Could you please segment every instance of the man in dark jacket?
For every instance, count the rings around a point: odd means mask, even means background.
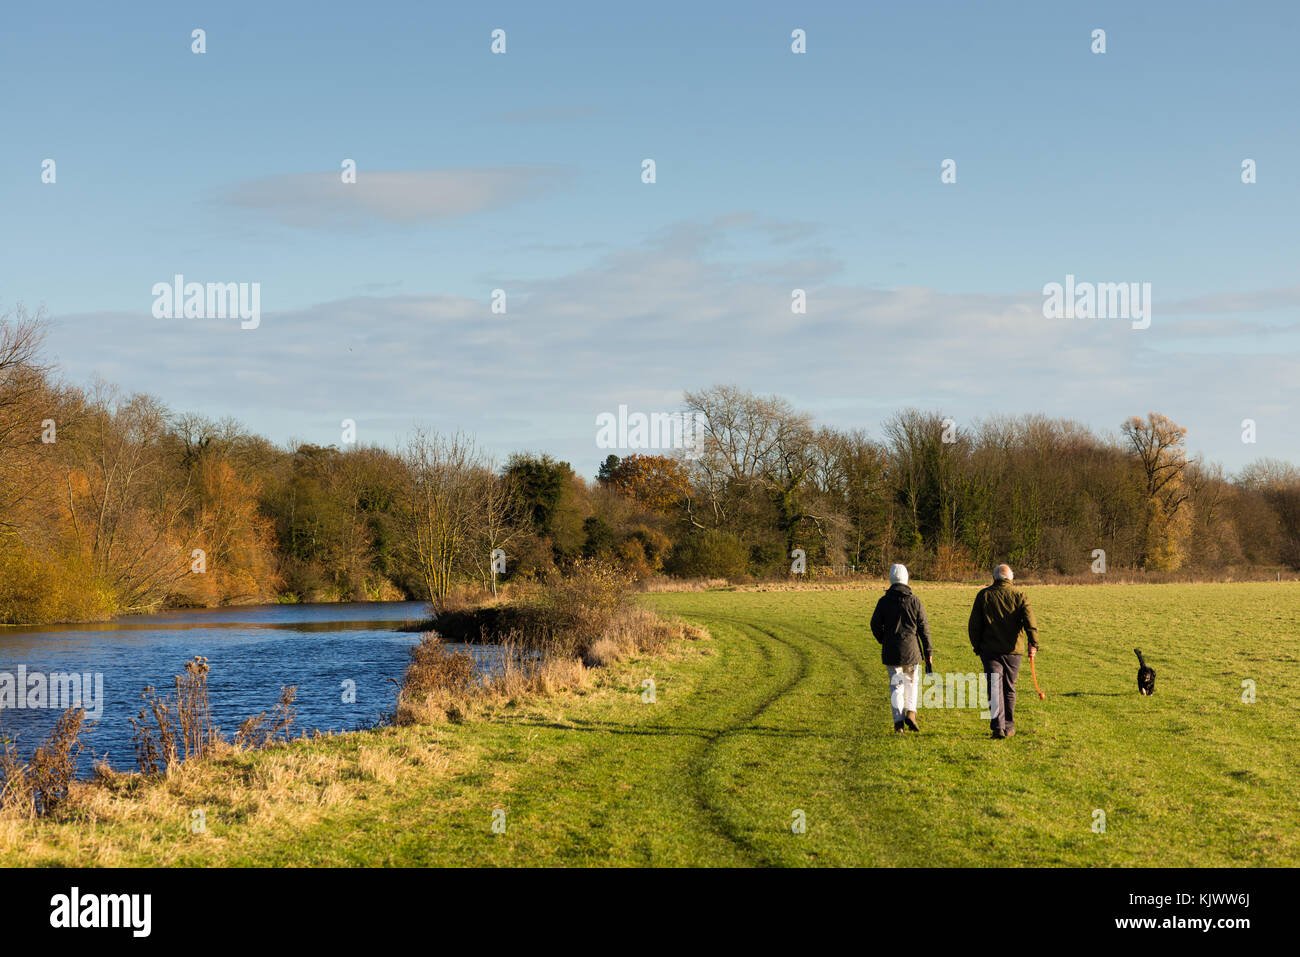
[[[968,634],[974,651],[982,660],[989,690],[992,738],[1004,738],[1014,735],[1014,713],[1017,677],[1026,647],[1031,658],[1035,656],[1039,646],[1035,620],[1024,593],[1012,586],[1014,576],[1010,566],[1003,564],[995,568],[994,583],[977,593],[968,624]]]
[[[927,617],[921,602],[910,590],[908,569],[900,564],[894,564],[890,571],[891,586],[879,600],[871,620],[871,631],[882,647],[882,662],[887,666],[890,677],[890,696],[895,732],[919,731],[916,711],[922,656],[928,665],[933,661]]]

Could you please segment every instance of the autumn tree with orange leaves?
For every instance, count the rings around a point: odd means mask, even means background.
[[[1152,412],[1145,419],[1135,416],[1128,419],[1121,429],[1136,454],[1142,470],[1146,500],[1145,531],[1139,563],[1144,567],[1162,571],[1176,570],[1184,563],[1183,541],[1187,530],[1189,509],[1183,509],[1192,494],[1183,477],[1189,463],[1184,443],[1188,431],[1163,414]]]
[[[662,514],[668,514],[686,498],[690,490],[689,479],[685,468],[679,460],[661,455],[632,454],[621,459],[610,456],[601,472],[601,482],[631,498],[644,508]]]

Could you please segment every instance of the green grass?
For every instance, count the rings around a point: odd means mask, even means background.
[[[1048,699],[1036,699],[1026,666],[1020,687],[1015,738],[993,742],[977,710],[922,709],[920,735],[893,735],[886,674],[866,625],[878,590],[677,593],[652,596],[653,606],[705,624],[714,636],[668,656],[616,666],[590,694],[562,696],[459,725],[358,734],[231,758],[172,785],[170,795],[121,799],[95,818],[25,825],[0,843],[2,863],[482,865],[857,865],[1281,866],[1300,863],[1295,781],[1300,780],[1300,587],[1286,584],[1029,587],[1043,642],[1038,674]],[[973,588],[918,585],[936,636],[936,671],[977,671],[964,631]],[[1154,698],[1136,694],[1134,646],[1141,646],[1159,675]],[[187,808],[205,807],[208,832],[189,834]],[[657,703],[642,703],[640,681],[655,678]],[[492,809],[505,808],[506,833],[492,834]],[[1255,680],[1258,701],[1242,703],[1242,680]],[[1106,833],[1092,831],[1096,809],[1106,812]],[[796,810],[806,817],[806,834],[791,833]]]

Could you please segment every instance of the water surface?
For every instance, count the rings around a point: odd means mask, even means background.
[[[231,737],[245,717],[273,709],[283,685],[297,686],[297,730],[350,731],[377,720],[394,706],[396,685],[418,635],[396,630],[403,624],[427,618],[429,606],[421,601],[380,603],[294,604],[177,611],[123,618],[104,623],[0,629],[0,672],[17,676],[21,665],[31,674],[77,673],[102,675],[102,713],[83,739],[89,750],[80,758],[83,774],[90,769],[92,756],[107,756],[116,769],[136,768],[128,720],[140,711],[142,690],[147,684],[174,697],[174,677],[194,655],[206,657],[210,668],[208,683],[215,724]],[[14,739],[25,758],[44,740],[62,710],[54,706],[36,710],[0,706],[0,734]],[[496,649],[485,646],[448,646],[464,649],[482,660]],[[355,701],[344,701],[349,682],[355,683]]]

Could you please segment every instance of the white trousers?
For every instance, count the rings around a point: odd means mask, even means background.
[[[902,721],[905,713],[909,711],[916,711],[920,681],[920,664],[908,668],[901,666],[887,666],[890,679],[890,701],[894,722]]]

